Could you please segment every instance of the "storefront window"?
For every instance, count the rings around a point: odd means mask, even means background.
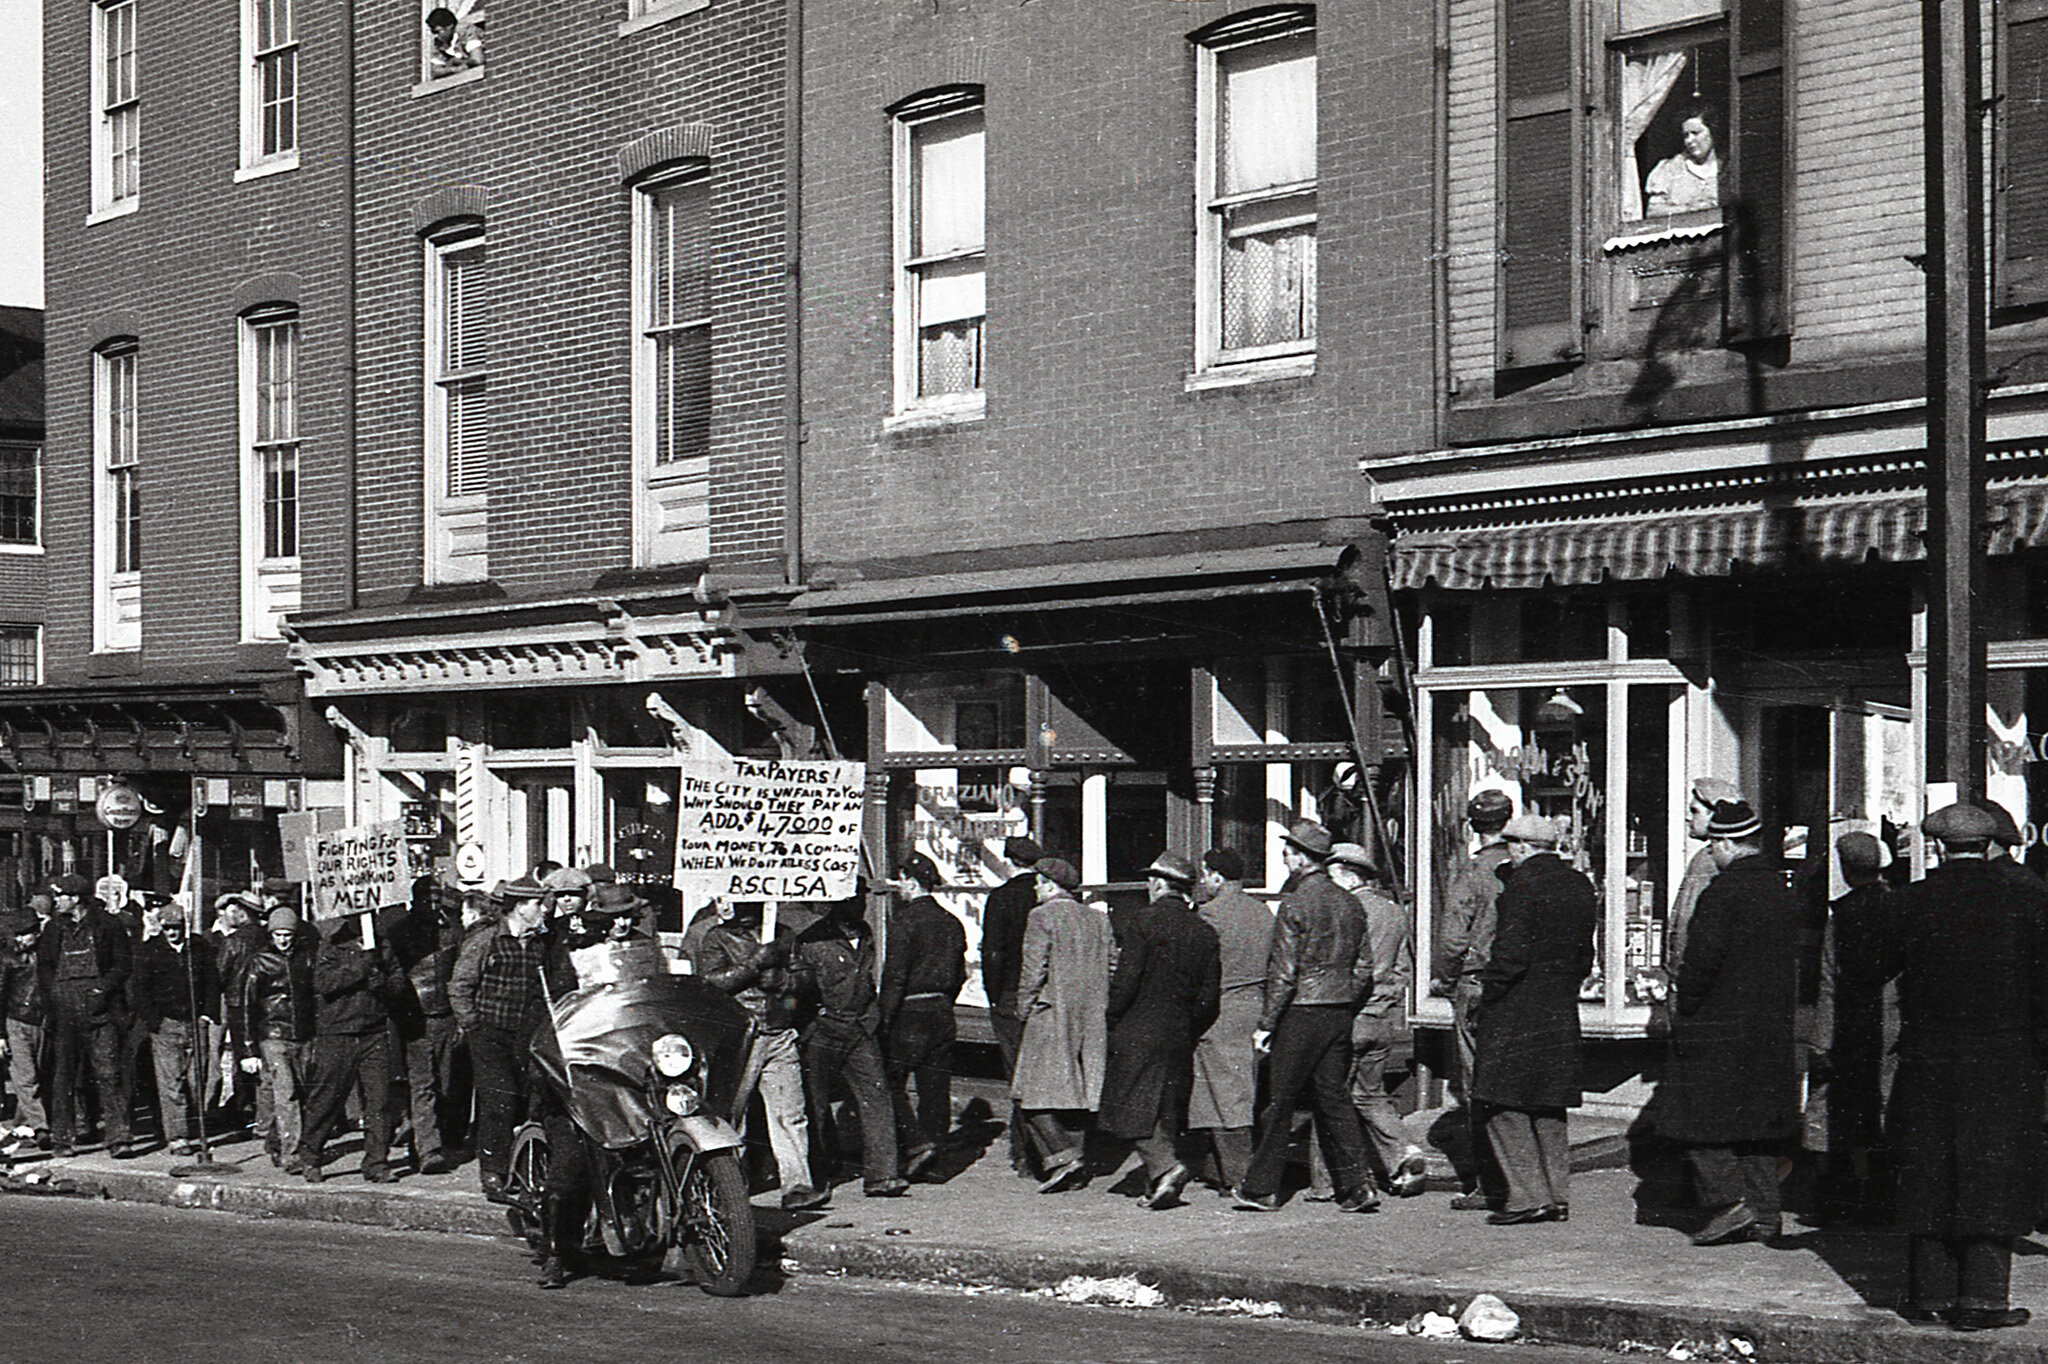
[[[1332,761],[1263,764],[1227,764],[1216,768],[1212,845],[1236,850],[1246,861],[1246,885],[1276,891],[1286,878],[1280,855],[1280,836],[1295,819],[1321,818],[1338,838],[1362,842],[1356,822],[1339,819],[1317,799],[1331,791]]]

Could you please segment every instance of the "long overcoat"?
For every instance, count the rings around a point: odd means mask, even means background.
[[[1899,1064],[1890,1100],[1888,1128],[1898,1181],[1894,1223],[1900,1231],[1951,1238],[2024,1236],[2032,1231],[2038,1212],[2044,1050],[2048,1052],[2048,891],[1979,860],[1951,860],[1891,898],[1882,966],[1900,980]]]
[[[1771,1141],[1791,1136],[1801,1124],[1795,1045],[1801,910],[1789,888],[1782,862],[1754,853],[1729,863],[1707,884],[1697,900],[1678,973],[1670,1052],[1657,1111],[1658,1132],[1674,1141],[1702,1146]]]
[[[1475,1030],[1477,1055],[1472,1090],[1478,1102],[1529,1111],[1575,1107],[1581,1102],[1583,1065],[1578,1007],[1579,987],[1591,968],[1598,902],[1591,882],[1553,853],[1534,853],[1518,866],[1502,867],[1504,885],[1497,904],[1497,927],[1492,955],[1480,975],[1481,1003]]]
[[[1106,915],[1063,895],[1034,906],[1028,918],[1021,951],[1018,1008],[1024,1025],[1012,1086],[1012,1095],[1024,1109],[1096,1110],[1103,1087],[1110,932]]]
[[[1185,1127],[1195,1042],[1217,1017],[1220,991],[1220,949],[1215,931],[1179,895],[1168,895],[1129,915],[1107,995],[1108,1047],[1097,1125],[1111,1135],[1132,1138],[1149,1136],[1162,1121],[1175,1133]]]
[[[1190,1129],[1233,1129],[1253,1126],[1256,1086],[1254,1036],[1263,1008],[1265,974],[1275,922],[1272,909],[1233,884],[1202,905],[1201,917],[1217,934],[1220,951],[1220,997],[1217,1017],[1199,1040],[1194,1051],[1194,1075],[1187,1120]]]

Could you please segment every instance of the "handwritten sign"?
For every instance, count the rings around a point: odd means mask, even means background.
[[[314,921],[325,921],[409,903],[413,876],[401,820],[318,833],[306,840]]]
[[[736,759],[731,765],[690,762],[680,763],[674,883],[682,891],[729,900],[825,901],[842,899],[854,894],[859,867],[865,764],[854,762],[770,762]]]

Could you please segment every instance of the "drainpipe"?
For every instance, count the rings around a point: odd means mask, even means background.
[[[786,334],[785,356],[784,539],[786,580],[794,587],[802,581],[802,475],[803,415],[802,402],[801,185],[802,163],[803,23],[802,0],[785,0],[785,99],[783,128],[785,143],[785,202],[784,227]]]
[[[343,234],[340,257],[343,282],[343,296],[339,330],[343,359],[344,388],[339,430],[342,524],[340,537],[344,610],[358,606],[357,400],[358,396],[356,241],[357,188],[356,135],[355,0],[350,0],[341,7],[340,45],[345,87],[341,136],[341,160],[344,185]]]
[[[1432,320],[1436,373],[1433,384],[1434,448],[1444,448],[1448,426],[1452,377],[1449,334],[1448,241],[1449,188],[1448,151],[1450,39],[1449,0],[1435,0],[1432,69],[1432,102],[1433,106],[1431,275],[1432,289]]]

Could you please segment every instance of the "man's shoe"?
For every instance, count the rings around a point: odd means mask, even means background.
[[[907,1178],[915,1179],[934,1163],[939,1153],[935,1145],[927,1144],[912,1151],[905,1161],[904,1174]]]
[[[805,1211],[818,1209],[827,1205],[830,1200],[830,1191],[807,1186],[800,1185],[784,1192],[781,1201],[782,1208],[791,1211]]]
[[[1501,1210],[1489,1214],[1486,1220],[1489,1225],[1502,1226],[1524,1225],[1548,1222],[1554,1219],[1548,1206],[1540,1206],[1535,1208],[1516,1210]]]
[[[303,1177],[308,1184],[321,1184],[324,1180],[324,1172],[319,1164],[308,1161],[303,1166]]]
[[[1337,1205],[1339,1211],[1350,1213],[1377,1213],[1381,1207],[1381,1199],[1375,1190],[1368,1186],[1353,1194],[1340,1198]]]
[[[1902,1303],[1895,1308],[1896,1313],[1905,1321],[1916,1324],[1940,1324],[1953,1309],[1921,1306],[1911,1303]]]
[[[52,1151],[53,1158],[63,1159],[75,1157],[75,1148],[72,1143],[65,1141],[58,1141],[53,1144]]]
[[[380,1184],[396,1184],[399,1180],[399,1175],[388,1167],[378,1167],[373,1169],[364,1169],[363,1174],[364,1180],[369,1183]]]
[[[420,1163],[419,1172],[422,1176],[440,1175],[452,1173],[455,1168],[443,1155],[435,1154],[427,1157]]]
[[[894,1198],[906,1196],[911,1191],[908,1180],[898,1177],[864,1187],[863,1192],[864,1196],[874,1198]]]
[[[480,1188],[488,1202],[510,1205],[514,1201],[506,1191],[504,1175],[493,1172],[482,1172],[480,1176]]]
[[[1427,1176],[1426,1158],[1420,1151],[1412,1151],[1401,1160],[1390,1182],[1390,1190],[1394,1196],[1404,1198],[1418,1196],[1425,1192]]]
[[[289,1176],[303,1175],[305,1171],[305,1163],[302,1156],[296,1154],[284,1160],[281,1168],[283,1173]],[[272,1163],[276,1163],[275,1158]]]
[[[1181,1203],[1181,1194],[1193,1176],[1193,1171],[1184,1165],[1177,1164],[1156,1180],[1138,1201],[1141,1206],[1151,1210],[1165,1210]]]
[[[544,1261],[538,1281],[540,1287],[544,1289],[559,1289],[567,1286],[575,1276],[565,1261],[558,1255],[550,1254]]]
[[[187,1140],[174,1143],[169,1149],[171,1155],[178,1156],[189,1156],[196,1155],[200,1149],[197,1142]]]
[[[1452,1210],[1463,1211],[1489,1211],[1498,1210],[1499,1202],[1486,1194],[1476,1190],[1459,1195],[1450,1201],[1449,1206]]]
[[[1046,1177],[1038,1184],[1038,1192],[1042,1194],[1052,1194],[1074,1187],[1085,1181],[1087,1174],[1084,1162],[1078,1155],[1069,1160],[1049,1168]]]
[[[143,1153],[139,1143],[132,1141],[108,1143],[108,1154],[115,1160],[129,1160],[138,1157]]]
[[[1277,1194],[1262,1196],[1253,1196],[1246,1193],[1240,1188],[1231,1190],[1232,1210],[1273,1212],[1279,1210],[1280,1202]]]
[[[2024,1325],[2032,1318],[2028,1309],[2010,1307],[2001,1309],[1957,1306],[1948,1312],[1947,1321],[1951,1328],[1959,1332],[1971,1332],[2009,1328]]]
[[[53,1144],[50,1132],[46,1129],[35,1129],[34,1139],[38,1148],[46,1151],[51,1149]]]
[[[1705,1247],[1735,1244],[1760,1238],[1759,1220],[1755,1212],[1744,1202],[1737,1202],[1719,1213],[1692,1237],[1692,1244]]]
[[[1565,1203],[1544,1205],[1544,1210],[1548,1215],[1548,1220],[1558,1222],[1568,1222],[1570,1217],[1569,1205]]]

